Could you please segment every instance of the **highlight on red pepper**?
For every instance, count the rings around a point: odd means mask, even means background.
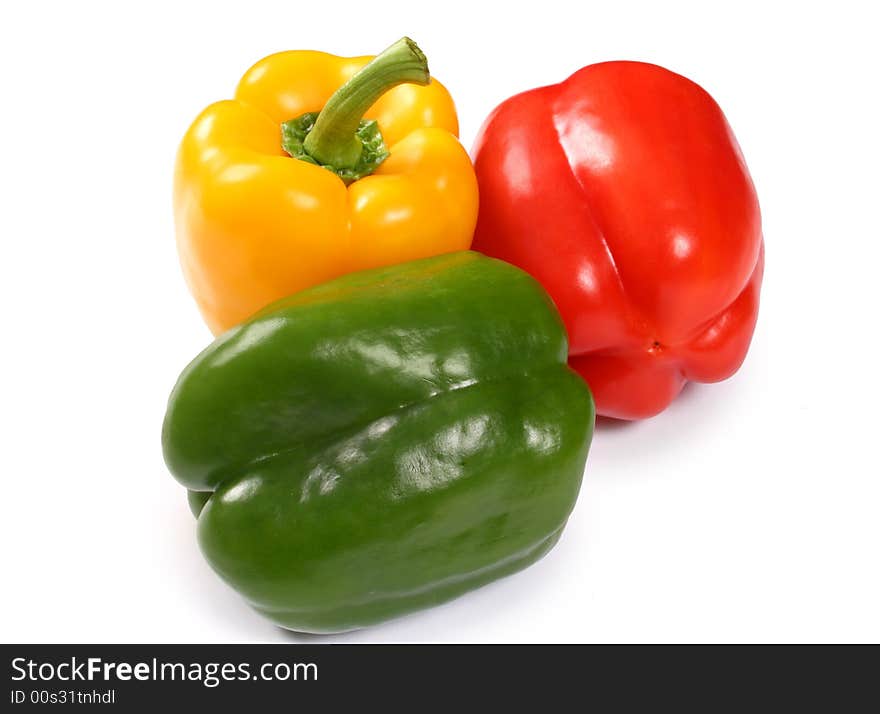
[[[560,84],[527,91],[503,102],[486,120],[473,151],[481,198],[473,248],[523,267],[543,284],[559,307],[570,336],[569,364],[589,382],[600,415],[626,419],[647,418],[667,408],[688,381],[714,382],[729,378],[744,361],[756,322],[764,261],[761,219],[757,196],[740,148],[718,104],[698,84],[659,66],[636,62],[608,62],[585,67]]]

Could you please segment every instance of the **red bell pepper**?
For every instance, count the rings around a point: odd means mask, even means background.
[[[570,364],[590,383],[599,414],[626,419],[647,418],[665,409],[688,381],[715,382],[731,376],[743,362],[756,322],[763,269],[763,241],[758,200],[739,146],[719,106],[699,85],[658,66],[634,62],[610,62],[584,67],[562,83],[525,92],[505,101],[487,119],[476,142],[475,165],[480,187],[480,206],[474,248],[518,265],[537,278],[554,298],[570,334]]]

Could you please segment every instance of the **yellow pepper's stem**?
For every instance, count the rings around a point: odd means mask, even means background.
[[[363,150],[363,143],[357,132],[364,114],[389,89],[404,83],[427,85],[430,81],[427,59],[413,40],[403,37],[377,56],[354,75],[332,95],[318,116],[303,143],[304,150],[316,163],[338,169],[352,169],[360,161]]]

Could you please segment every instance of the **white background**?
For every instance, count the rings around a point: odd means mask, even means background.
[[[0,637],[5,641],[350,641],[880,641],[880,468],[878,464],[878,306],[880,114],[877,103],[878,49],[870,4],[618,2],[539,3],[255,2],[233,3],[4,3],[0,12],[0,213],[2,318],[2,444]],[[180,275],[171,224],[171,173],[177,143],[195,114],[214,100],[230,96],[240,75],[261,56],[283,49],[310,48],[351,55],[377,52],[404,33],[416,38],[458,103],[464,144],[470,148],[482,118],[501,100],[518,91],[561,80],[582,65],[613,58],[658,62],[703,84],[722,105],[741,142],[762,202],[768,259],[760,319],[750,354],[738,375],[719,385],[693,386],[663,415],[634,425],[599,425],[580,498],[561,543],[538,565],[444,606],[360,632],[322,639],[286,633],[260,618],[214,576],[200,555],[183,491],[165,470],[158,440],[166,399],[179,371],[210,339]]]

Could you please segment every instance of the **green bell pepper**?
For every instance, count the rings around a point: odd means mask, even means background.
[[[567,367],[567,337],[557,311],[540,285],[519,269],[472,252],[459,252],[391,267],[352,274],[283,299],[217,339],[185,369],[171,395],[163,428],[164,455],[171,472],[189,490],[202,550],[212,567],[256,609],[284,628],[310,632],[336,632],[364,626],[447,600],[531,564],[557,543],[580,487],[594,422],[594,404],[585,382]]]

